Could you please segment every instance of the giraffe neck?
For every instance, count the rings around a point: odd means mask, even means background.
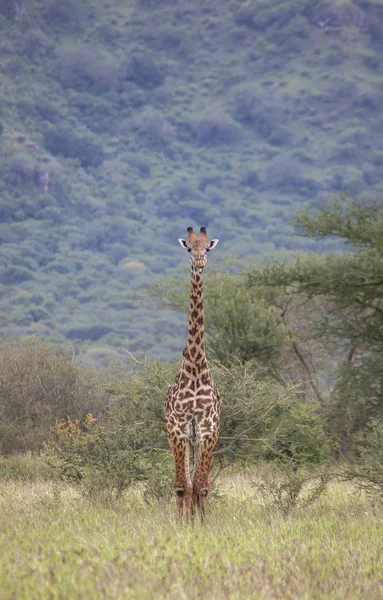
[[[184,359],[185,367],[188,363],[194,370],[202,370],[207,368],[207,363],[204,344],[204,317],[203,294],[203,281],[202,274],[191,268],[190,304],[188,327],[187,344],[184,353],[185,361]]]

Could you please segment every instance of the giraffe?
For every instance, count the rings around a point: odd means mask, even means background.
[[[209,491],[208,475],[210,466],[211,455],[217,442],[219,430],[221,399],[208,367],[204,344],[204,317],[202,276],[207,260],[207,253],[218,244],[218,239],[208,240],[206,228],[201,226],[199,238],[194,232],[193,227],[188,227],[188,240],[178,239],[179,243],[188,251],[191,265],[190,307],[188,324],[187,343],[183,353],[183,359],[174,382],[169,389],[165,401],[165,417],[167,434],[175,462],[175,485],[178,513],[182,517],[185,505],[187,519],[194,519],[196,507],[198,507],[202,522],[205,517],[207,496]]]

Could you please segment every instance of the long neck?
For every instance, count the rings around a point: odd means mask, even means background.
[[[188,329],[187,344],[184,352],[185,360],[200,370],[207,368],[207,364],[204,343],[204,316],[202,274],[191,268],[191,275],[190,302],[190,307],[188,325]]]

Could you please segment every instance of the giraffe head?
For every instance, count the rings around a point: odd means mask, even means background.
[[[207,258],[208,252],[216,246],[219,240],[217,239],[208,240],[206,228],[201,226],[199,238],[195,234],[192,227],[188,227],[187,231],[188,233],[188,240],[182,239],[178,240],[182,247],[188,251],[191,264],[195,270],[201,272],[207,262]]]

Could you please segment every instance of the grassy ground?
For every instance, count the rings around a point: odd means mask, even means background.
[[[223,499],[212,502],[207,526],[178,524],[173,506],[148,506],[138,497],[133,496],[122,506],[104,507],[80,496],[77,490],[68,485],[48,480],[3,479],[0,484],[0,599],[82,599],[108,598],[129,599],[164,598],[168,599],[231,598],[336,599],[383,598],[383,563],[382,508],[357,494],[343,484],[333,484],[326,495],[309,508],[285,518],[250,485],[254,474],[228,476],[223,483]]]

